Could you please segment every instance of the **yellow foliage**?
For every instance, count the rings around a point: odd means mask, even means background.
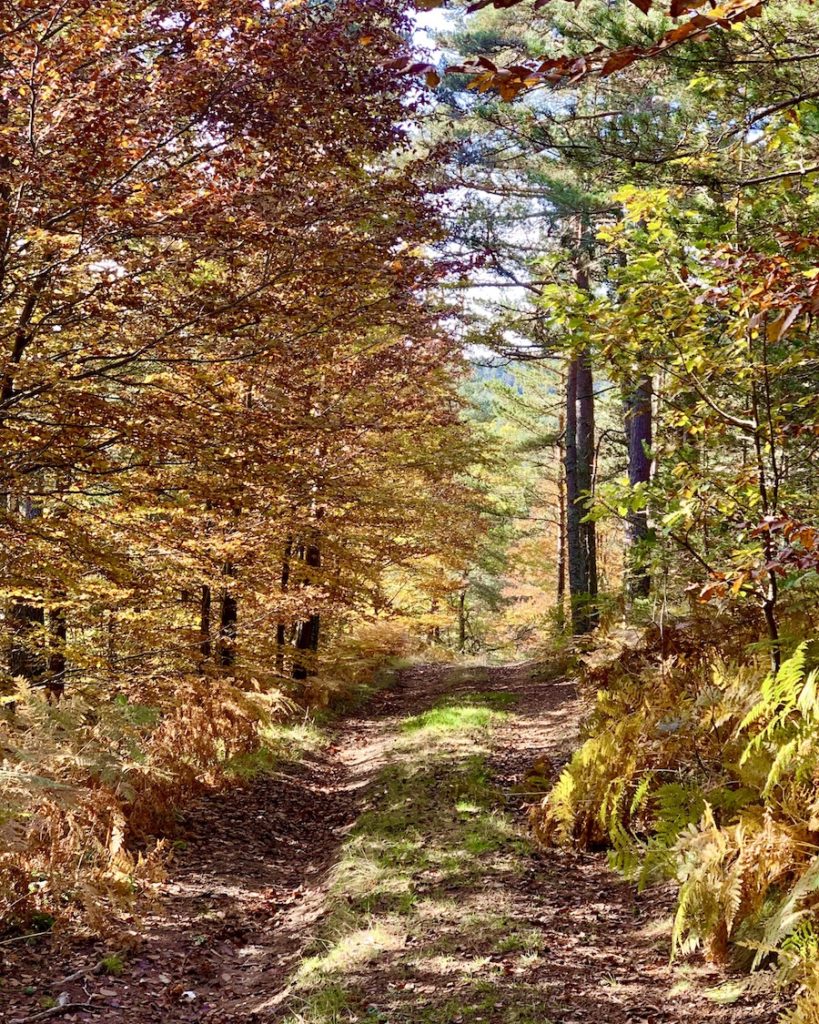
[[[175,809],[197,791],[221,781],[228,761],[259,746],[259,728],[280,703],[276,695],[244,692],[230,679],[182,677],[161,704],[141,703],[134,694],[101,702],[79,692],[53,706],[36,691],[20,689],[13,712],[7,710],[0,724],[0,805],[0,918],[6,925],[34,920],[60,920],[78,913],[96,931],[116,925],[116,908],[130,903],[134,895],[161,876],[164,844],[150,837],[169,829]]]
[[[784,981],[799,981],[804,989],[793,1019],[800,1024],[819,1022],[819,941],[815,932],[819,885],[819,702],[812,644],[802,643],[773,676],[753,656],[727,663],[718,656],[716,642],[678,628],[662,639],[654,631],[588,660],[585,683],[598,686],[595,707],[585,727],[585,740],[533,816],[536,833],[546,843],[609,847],[611,863],[643,886],[656,879],[673,879],[679,887],[672,948],[682,954],[701,946],[713,960],[732,956],[754,969],[776,958]]]

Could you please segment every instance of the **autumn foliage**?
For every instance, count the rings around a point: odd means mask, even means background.
[[[516,3],[473,4],[474,13],[441,29],[438,96],[461,156],[452,173],[465,193],[457,239],[486,257],[482,287],[496,292],[475,315],[472,338],[492,348],[515,406],[507,427],[519,450],[535,454],[542,468],[537,480],[556,484],[546,515],[530,497],[524,527],[541,557],[554,558],[550,575],[558,649],[579,652],[579,681],[592,706],[577,750],[565,771],[541,782],[550,792],[533,810],[533,826],[544,844],[608,850],[611,865],[641,887],[670,882],[678,897],[671,953],[680,958],[702,953],[748,973],[736,992],[778,991],[794,998],[788,1020],[817,1021],[817,889],[816,738],[819,382],[816,319],[819,312],[815,140],[819,122],[816,8],[799,0],[764,4]],[[470,600],[487,605],[483,579],[475,579]]]
[[[418,52],[417,11],[401,0],[180,0],[176,4],[25,0],[0,12],[0,909],[3,929],[111,928],[164,871],[179,814],[204,792],[271,767],[283,722],[343,701],[402,658],[548,658],[574,666],[592,709],[576,754],[554,779],[540,773],[532,826],[542,843],[608,850],[612,866],[639,885],[673,882],[678,896],[672,952],[776,970],[767,981],[801,991],[794,1021],[819,1020],[819,769],[817,680],[819,208],[813,190],[819,111],[818,14],[797,0],[708,2],[481,0],[441,32],[439,63]]]
[[[384,607],[383,576],[422,558],[456,558],[451,509],[464,499],[455,477],[470,455],[457,396],[458,356],[424,297],[440,273],[432,248],[440,237],[432,165],[413,147],[411,89],[383,66],[406,46],[407,25],[399,3],[341,1],[330,8],[257,2],[69,3],[18,4],[3,13],[0,118],[0,564],[4,782],[12,809],[3,815],[2,896],[16,921],[37,912],[58,916],[74,901],[93,907],[87,887],[130,886],[146,861],[128,852],[134,838],[167,826],[172,807],[258,741],[257,728],[289,697],[321,701],[358,671],[321,675],[320,651]]]

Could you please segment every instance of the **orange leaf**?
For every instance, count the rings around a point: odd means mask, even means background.
[[[635,61],[636,55],[633,48],[628,48],[612,54],[602,67],[600,73],[601,77],[605,77],[630,65]]]

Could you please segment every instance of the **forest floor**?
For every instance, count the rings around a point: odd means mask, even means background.
[[[777,1007],[746,995],[727,1005],[723,997],[738,987],[725,973],[698,960],[669,965],[670,893],[654,889],[639,895],[607,869],[605,855],[537,849],[528,836],[526,807],[571,753],[582,708],[572,683],[519,666],[504,668],[424,667],[403,672],[397,687],[379,694],[339,723],[329,743],[300,760],[189,807],[169,873],[156,902],[144,913],[142,938],[122,958],[93,969],[117,947],[99,942],[60,946],[57,939],[0,947],[0,1020],[5,1022],[55,1019],[110,1024],[264,1024],[700,1024],[771,1024]]]

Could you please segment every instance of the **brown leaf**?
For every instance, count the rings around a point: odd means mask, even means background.
[[[672,0],[669,10],[670,16],[676,18],[690,11],[695,10],[705,5],[708,0]]]
[[[768,342],[775,342],[781,339],[790,327],[798,317],[803,308],[801,303],[797,303],[793,308],[782,314],[775,320],[768,325],[766,334]]]
[[[605,77],[628,66],[634,62],[636,58],[636,54],[633,48],[628,48],[616,52],[611,55],[601,68],[600,73],[601,77]]]
[[[671,45],[679,43],[693,34],[699,29],[691,20],[673,29],[664,36],[661,42],[661,48]]]

